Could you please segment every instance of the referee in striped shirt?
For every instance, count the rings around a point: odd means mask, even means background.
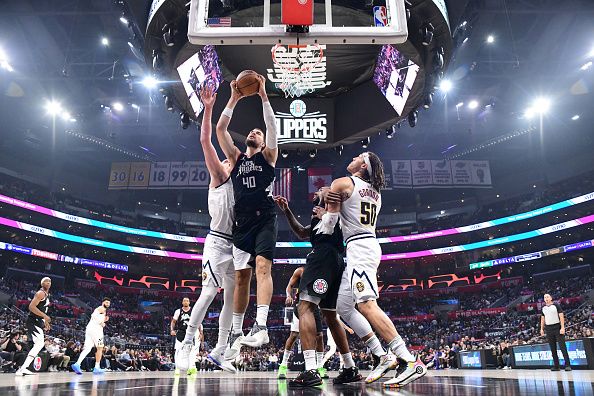
[[[565,366],[565,371],[571,371],[570,362],[565,341],[565,320],[563,311],[560,304],[553,302],[552,297],[548,294],[544,295],[545,306],[542,307],[541,324],[541,336],[545,336],[545,334],[551,350],[554,364],[552,371],[560,371],[559,359],[557,349],[557,344],[558,342],[564,358]]]

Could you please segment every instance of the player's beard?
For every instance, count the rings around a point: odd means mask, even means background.
[[[249,139],[248,137],[245,142],[246,146],[256,149],[260,148],[257,143],[254,139]]]

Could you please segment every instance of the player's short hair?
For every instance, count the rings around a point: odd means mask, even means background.
[[[108,301],[111,302],[111,299],[108,297],[103,297],[102,302]]]

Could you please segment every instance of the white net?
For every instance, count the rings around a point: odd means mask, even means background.
[[[316,44],[314,45],[293,45],[285,46],[278,44],[272,47],[272,59],[275,65],[275,75],[276,79],[272,80],[278,88],[282,90],[287,98],[294,98],[313,92],[317,89],[326,86],[325,81],[319,81],[318,75],[319,73],[318,66],[322,65],[325,79],[325,65],[324,46]]]

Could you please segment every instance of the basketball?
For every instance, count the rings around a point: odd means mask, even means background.
[[[245,96],[249,96],[253,95],[257,93],[259,89],[260,80],[258,79],[258,75],[255,71],[251,70],[244,70],[237,76],[236,83],[237,88],[240,93]]]

